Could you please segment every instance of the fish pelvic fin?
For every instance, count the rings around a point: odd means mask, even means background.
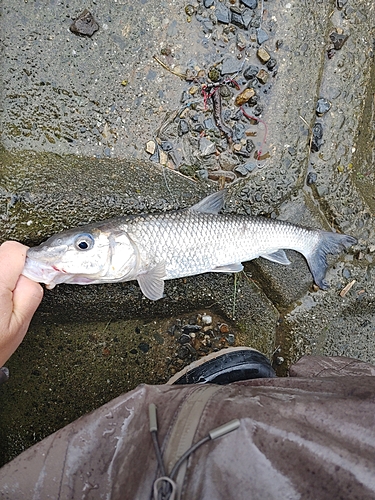
[[[328,266],[326,258],[327,254],[337,254],[357,243],[357,239],[349,235],[334,233],[332,232],[320,231],[320,240],[317,246],[310,253],[305,255],[307,262],[316,284],[323,290],[329,289],[328,283],[324,280]]]
[[[284,251],[285,250],[280,249],[270,254],[261,254],[260,257],[264,258],[270,261],[278,263],[278,264],[287,265],[291,264],[290,260],[287,257]]]
[[[240,263],[235,263],[230,265],[218,266],[216,267],[211,270],[212,272],[231,273],[237,273],[242,271],[243,269],[243,265]]]
[[[153,300],[157,300],[163,297],[164,289],[164,278],[166,274],[165,263],[161,262],[154,267],[148,271],[143,274],[138,275],[137,278],[138,283],[142,292],[148,299]]]
[[[210,195],[206,197],[196,204],[188,209],[192,211],[206,213],[215,214],[219,213],[223,206],[225,197],[228,190],[224,189]]]

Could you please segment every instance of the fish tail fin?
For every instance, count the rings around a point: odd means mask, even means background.
[[[353,245],[357,243],[356,238],[348,235],[323,231],[319,231],[319,240],[318,245],[313,248],[309,253],[305,255],[307,261],[315,282],[321,289],[325,290],[329,288],[329,286],[325,280],[325,276],[328,266],[326,258],[327,254],[337,254]]]

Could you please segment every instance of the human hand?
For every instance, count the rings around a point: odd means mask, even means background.
[[[43,296],[43,288],[37,283],[30,280],[21,274],[25,262],[27,247],[15,241],[7,241],[0,246],[0,368],[14,352],[22,341],[27,331],[28,327],[33,315],[40,303]]]

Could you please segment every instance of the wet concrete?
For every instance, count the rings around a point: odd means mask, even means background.
[[[276,348],[285,361],[278,369],[284,375],[289,364],[305,353],[340,354],[374,362],[374,255],[373,194],[374,142],[374,73],[372,36],[367,19],[374,19],[374,6],[369,0],[362,0],[339,10],[326,0],[312,7],[299,2],[265,1],[261,25],[271,37],[263,44],[278,61],[278,69],[267,94],[262,119],[267,125],[266,157],[248,176],[230,185],[225,211],[260,214],[352,234],[360,241],[348,254],[332,259],[327,278],[331,288],[326,292],[314,289],[305,260],[294,252],[287,254],[293,264],[287,268],[261,260],[247,264],[241,277],[206,275],[167,282],[166,298],[153,304],[142,296],[136,283],[86,287],[60,286],[46,294],[25,341],[8,363],[12,378],[1,388],[0,430],[2,464],[27,447],[82,414],[142,382],[161,383],[170,376],[170,359],[176,355],[176,345],[167,332],[169,323],[200,311],[211,312],[218,320],[230,323],[236,333],[236,345],[251,345],[271,357]],[[249,64],[255,61],[256,42],[250,38],[244,51],[238,49],[234,35],[223,42],[225,25],[213,24],[213,31],[205,34],[195,15],[188,19],[182,2],[89,2],[85,4],[101,27],[91,38],[78,37],[69,31],[70,24],[84,8],[75,0],[68,4],[59,1],[10,3],[3,7],[2,28],[6,49],[2,68],[3,94],[0,206],[2,240],[10,238],[34,245],[59,230],[120,214],[168,210],[188,206],[219,187],[217,183],[197,181],[149,161],[144,144],[155,136],[168,115],[181,108],[180,95],[192,85],[164,69],[152,57],[168,47],[164,62],[178,72],[207,68],[229,54]],[[328,35],[335,29],[350,35],[343,47],[330,58],[326,54],[332,45]],[[316,120],[323,126],[323,145],[317,153],[310,153],[311,130]],[[333,104],[329,112],[318,119],[315,113],[316,100],[323,96]],[[258,147],[264,136],[259,122],[255,139]],[[339,292],[355,279],[352,288],[342,297]],[[307,185],[308,173],[316,174],[316,182]],[[141,343],[150,346],[146,353],[139,348]]]

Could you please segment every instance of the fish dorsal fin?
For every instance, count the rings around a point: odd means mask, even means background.
[[[161,262],[154,267],[148,271],[143,274],[138,275],[137,280],[142,292],[145,296],[151,300],[157,300],[163,297],[164,287],[164,280],[162,279],[166,276],[165,263]]]
[[[192,206],[189,210],[197,212],[215,214],[219,213],[222,208],[223,208],[225,195],[226,195],[227,191],[226,189],[219,191],[214,193],[206,197],[196,204]]]
[[[285,250],[280,249],[275,252],[268,254],[261,254],[260,257],[262,257],[270,261],[278,263],[284,265],[288,265],[291,263],[289,259],[287,257],[284,251]]]
[[[239,272],[243,270],[243,265],[240,263],[235,263],[233,264],[232,264],[221,266],[216,267],[212,269],[212,272],[234,273],[235,273]]]

